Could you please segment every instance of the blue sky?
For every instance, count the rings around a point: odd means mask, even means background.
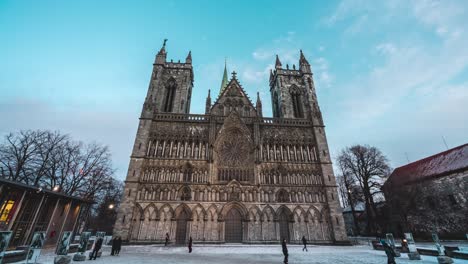
[[[450,148],[468,142],[468,30],[468,1],[345,0],[339,1],[295,1],[287,5],[280,1],[15,1],[2,0],[0,6],[0,135],[21,129],[52,129],[71,134],[75,139],[99,142],[110,146],[119,178],[124,179],[143,101],[147,89],[154,58],[164,38],[168,38],[168,59],[184,60],[188,51],[192,51],[195,78],[191,113],[202,113],[208,88],[216,95],[221,81],[224,60],[227,56],[229,71],[235,70],[242,85],[253,100],[257,91],[261,93],[265,115],[271,116],[271,106],[268,88],[268,75],[277,53],[284,64],[297,64],[301,48],[312,66],[332,156],[336,157],[340,149],[355,144],[370,144],[381,149],[394,167],[413,161],[444,150],[443,135]]]

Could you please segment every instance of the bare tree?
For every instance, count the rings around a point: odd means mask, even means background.
[[[90,144],[74,141],[69,136],[55,132],[39,130],[33,131],[28,130],[8,134],[5,138],[5,142],[0,145],[0,176],[4,178],[50,189],[57,186],[61,192],[69,195],[78,196],[90,200],[94,200],[97,193],[107,188],[109,182],[115,181],[112,177],[114,173],[111,162],[111,156],[108,147],[94,143]]]
[[[338,163],[343,174],[352,177],[352,181],[358,184],[362,192],[366,209],[367,223],[366,232],[369,234],[375,232],[377,229],[375,221],[376,221],[376,212],[375,197],[381,194],[381,188],[385,178],[389,176],[390,170],[387,158],[377,148],[369,146],[356,145],[351,147],[343,149],[337,159]]]

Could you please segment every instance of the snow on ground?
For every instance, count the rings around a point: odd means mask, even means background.
[[[110,247],[104,247],[103,256],[95,261],[86,260],[86,263],[127,264],[174,264],[178,263],[189,264],[221,263],[226,264],[266,264],[283,263],[283,257],[280,245],[195,245],[190,255],[186,247],[167,247],[156,245],[146,245],[144,246],[123,246],[120,256],[110,256]],[[308,246],[309,252],[302,252],[302,246],[296,245],[289,245],[289,263],[294,264],[334,264],[347,263],[378,264],[387,262],[384,251],[378,251],[372,250],[368,245],[352,246]],[[401,257],[396,259],[397,264],[433,264],[437,263],[437,258],[429,256],[422,256],[422,261],[410,261],[405,253]],[[44,255],[40,257],[38,263],[47,264],[53,263],[53,252],[43,252]],[[453,259],[455,264],[468,264],[468,260]]]

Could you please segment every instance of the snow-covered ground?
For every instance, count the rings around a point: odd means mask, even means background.
[[[253,246],[245,245],[195,245],[190,255],[186,247],[169,247],[145,245],[146,246],[123,246],[120,256],[110,256],[110,247],[104,247],[103,256],[95,261],[86,260],[87,263],[130,264],[155,264],[159,263],[170,264],[178,263],[189,264],[221,263],[230,264],[247,264],[251,263],[260,264],[267,264],[282,263],[283,257],[281,249],[281,245],[257,245]],[[298,263],[317,264],[321,263],[328,264],[351,263],[373,264],[386,263],[385,252],[372,250],[368,245],[352,246],[309,246],[309,252],[303,252],[301,246],[297,245],[289,245],[289,263],[293,264]],[[437,263],[436,257],[426,256],[422,256],[422,261],[410,261],[405,253],[402,257],[395,259],[398,264],[408,263],[415,264],[432,264]],[[44,264],[48,264],[53,263],[53,252],[44,252],[38,262]],[[462,260],[454,259],[455,264],[468,264],[468,260]]]

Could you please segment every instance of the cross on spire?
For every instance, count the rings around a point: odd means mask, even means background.
[[[232,76],[235,80],[236,78],[237,73],[234,71],[232,72]]]

